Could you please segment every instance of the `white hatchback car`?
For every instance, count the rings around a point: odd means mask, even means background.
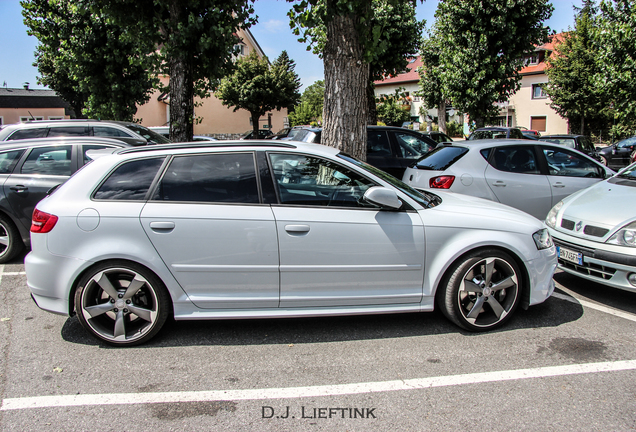
[[[553,273],[556,268],[556,251],[544,225],[533,217],[501,204],[455,194],[417,192],[386,173],[326,146],[272,141],[230,141],[217,144],[178,144],[120,151],[97,158],[37,205],[32,224],[32,251],[26,258],[27,281],[38,307],[65,316],[76,312],[82,325],[96,337],[112,345],[134,345],[152,338],[170,315],[179,320],[320,316],[432,311],[436,304],[451,321],[467,330],[489,330],[507,321],[520,304],[523,308],[545,301],[554,290]]]
[[[615,176],[576,193],[559,202],[549,213],[545,221],[554,237],[559,257],[559,268],[566,272],[612,287],[636,292],[636,164],[633,164]]]
[[[413,187],[428,189],[442,189],[496,201],[514,207],[543,220],[552,206],[567,196],[613,175],[615,172],[580,152],[557,145],[538,141],[497,139],[456,142],[451,146],[439,148],[427,154],[404,172],[403,181]]]

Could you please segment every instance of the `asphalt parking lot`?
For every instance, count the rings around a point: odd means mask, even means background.
[[[0,393],[2,400],[0,427],[1,431],[144,431],[239,430],[276,431],[317,430],[377,431],[520,430],[555,431],[635,430],[636,424],[636,295],[575,278],[563,273],[556,273],[557,293],[543,304],[519,312],[503,329],[479,335],[459,330],[438,313],[326,318],[193,322],[170,322],[155,339],[140,347],[117,349],[102,344],[87,334],[76,319],[39,311],[29,296],[21,258],[0,267]]]

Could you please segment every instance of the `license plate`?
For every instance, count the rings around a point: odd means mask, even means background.
[[[557,251],[558,257],[566,261],[581,265],[583,264],[582,253],[577,252],[561,247],[557,247]]]

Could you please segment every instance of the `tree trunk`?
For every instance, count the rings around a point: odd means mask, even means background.
[[[369,77],[369,64],[363,61],[363,51],[356,28],[359,17],[351,14],[344,16],[333,13],[335,0],[327,0],[327,15],[332,17],[327,24],[327,40],[324,51],[325,96],[324,95],[322,144],[334,147],[362,160],[366,160],[366,142],[367,138],[366,129],[368,110],[367,88]]]
[[[581,116],[580,129],[580,134],[583,135],[584,135],[584,122],[585,124],[584,116]]]
[[[259,139],[259,123],[260,117],[259,113],[254,112],[250,112],[252,121],[253,128],[252,133],[252,138],[250,139]]]
[[[377,125],[378,118],[377,117],[377,110],[376,101],[373,82],[370,80],[368,81],[367,90],[368,114],[368,121],[367,119],[369,125]]]
[[[438,110],[438,125],[439,131],[445,134],[447,133],[446,120],[446,100],[442,100],[439,105]]]
[[[170,79],[169,83],[170,93],[170,140],[174,142],[185,142],[193,140],[194,94],[194,87],[192,69],[192,65],[183,54],[178,57],[171,57],[169,61],[169,71]],[[176,29],[186,13],[184,9],[184,4],[179,0],[171,0],[170,9],[170,17],[172,27]]]

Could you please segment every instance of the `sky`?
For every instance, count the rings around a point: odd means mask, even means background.
[[[272,62],[283,50],[287,51],[291,59],[296,62],[296,71],[304,88],[323,78],[323,64],[319,57],[306,50],[306,45],[298,42],[297,37],[290,31],[288,13],[291,4],[283,0],[256,0],[254,6],[258,21],[250,30],[262,49]],[[30,83],[30,88],[45,88],[37,83],[38,70],[32,66],[37,39],[27,35],[27,29],[23,22],[19,0],[0,0],[0,43],[2,58],[0,62],[0,86],[5,84],[10,88],[21,88],[25,82]],[[552,0],[555,9],[552,16],[546,23],[549,27],[557,32],[565,31],[574,24],[574,6],[580,7],[583,0]],[[434,25],[434,14],[439,0],[427,0],[423,2],[417,1],[417,18],[426,20],[427,27]]]

